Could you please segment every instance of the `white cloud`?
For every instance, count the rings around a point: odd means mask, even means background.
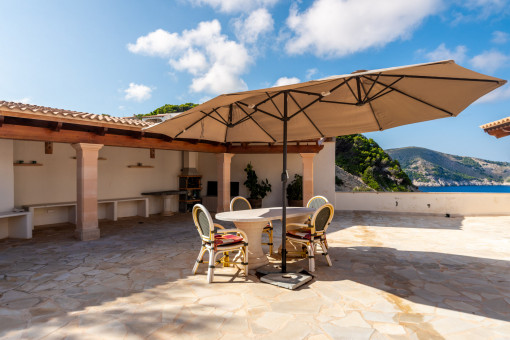
[[[421,21],[428,16],[438,12],[441,8],[441,0],[396,0],[390,1],[354,0],[315,0],[311,6],[302,13],[298,11],[297,6],[292,6],[287,22],[288,27],[293,31],[293,35],[286,45],[287,52],[291,54],[301,54],[308,52],[324,57],[339,57],[365,50],[372,47],[380,47],[398,39],[408,38],[413,29],[420,25]]]
[[[128,50],[133,53],[135,53],[153,56],[167,56],[171,53],[172,49],[178,48],[179,49],[185,48],[176,33],[170,33],[162,29],[157,30],[146,35],[138,38],[135,44],[128,44]]]
[[[446,47],[444,43],[441,43],[435,50],[425,53],[426,58],[431,61],[448,60],[452,59],[456,61],[456,62],[460,64],[465,60],[466,56],[467,48],[464,46],[460,45],[455,48],[455,50],[451,50]]]
[[[508,33],[500,31],[494,31],[492,34],[493,37],[491,41],[494,43],[500,44],[504,44],[509,41],[510,36]]]
[[[272,31],[273,29],[274,21],[271,15],[266,8],[259,8],[251,13],[245,20],[239,18],[234,21],[234,26],[237,38],[243,42],[252,44],[256,42],[261,34],[264,34]]]
[[[501,52],[494,50],[490,51],[486,51],[474,57],[470,61],[471,65],[475,68],[489,73],[494,73],[498,69],[502,67],[507,66],[506,65],[510,59],[509,55],[502,54]]]
[[[240,76],[245,73],[252,59],[244,45],[228,39],[226,35],[221,34],[221,25],[218,20],[199,23],[196,29],[186,30],[179,34],[158,30],[142,37],[138,38],[136,44],[129,44],[128,48],[131,52],[136,53],[170,58],[169,63],[175,70],[188,72],[194,76],[190,89],[194,92],[205,92],[211,94],[216,94],[246,90],[247,86]]]
[[[272,6],[280,0],[189,0],[192,4],[201,6],[202,5],[207,5],[221,12],[228,13],[249,12],[257,8],[264,7],[268,7]]]
[[[299,83],[300,81],[300,79],[296,77],[282,77],[278,79],[273,86],[273,87],[289,85]]]
[[[476,17],[479,19],[485,19],[494,14],[501,13],[507,10],[508,2],[507,0],[461,0],[456,2],[460,4],[460,5],[472,11],[476,12]],[[469,18],[469,16],[466,17]]]
[[[13,100],[13,102],[25,104],[30,104],[32,103],[32,99],[29,97],[24,97],[22,98],[21,98]]]
[[[208,65],[206,58],[204,54],[191,48],[189,48],[178,60],[172,59],[169,62],[172,67],[179,71],[187,71],[194,75],[195,75],[206,69]]]
[[[508,84],[507,84],[489,93],[478,100],[477,99],[476,103],[483,103],[499,101],[503,100],[510,99],[510,85]]]
[[[311,68],[306,71],[306,79],[312,79],[312,77],[318,73],[318,69],[316,68]]]
[[[123,91],[126,93],[125,98],[127,100],[132,100],[140,102],[150,99],[152,90],[151,88],[145,85],[140,84],[130,83],[128,88]]]

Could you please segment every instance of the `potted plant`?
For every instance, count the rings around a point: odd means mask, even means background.
[[[287,194],[288,204],[289,206],[302,207],[303,205],[303,179],[301,175],[297,174],[295,174],[294,179],[287,187]]]
[[[271,192],[271,185],[268,181],[267,178],[259,183],[258,178],[250,162],[244,170],[247,174],[247,178],[244,184],[248,189],[250,193],[248,200],[253,208],[260,208],[262,205],[262,199],[266,196],[268,192]]]

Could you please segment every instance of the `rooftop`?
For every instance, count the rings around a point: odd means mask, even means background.
[[[318,257],[316,276],[312,283],[296,291],[290,291],[259,282],[256,276],[236,277],[234,268],[218,268],[215,272],[215,283],[206,284],[205,264],[194,277],[190,273],[201,245],[189,213],[170,217],[132,218],[100,224],[102,239],[90,242],[77,242],[72,238],[74,226],[64,225],[36,230],[32,240],[0,240],[0,337],[12,339],[27,338],[140,338],[159,339],[182,338],[233,339],[336,339],[340,337],[362,339],[473,339],[506,338],[510,332],[510,217],[482,217],[450,218],[423,215],[343,212],[337,211],[328,234],[333,267],[326,267],[324,259]],[[275,225],[275,235],[279,235],[280,226]]]
[[[479,126],[486,132],[489,134],[498,138],[504,137],[510,135],[510,117],[507,117],[502,119]]]
[[[88,123],[100,123],[112,125],[136,127],[141,128],[153,125],[138,119],[117,117],[101,114],[97,114],[61,109],[14,102],[0,101],[0,114],[8,114],[16,117],[42,119],[43,120],[48,119],[53,120],[55,119],[80,121]]]

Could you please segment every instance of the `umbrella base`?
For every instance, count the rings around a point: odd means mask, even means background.
[[[263,282],[287,289],[294,290],[302,286],[312,280],[312,276],[302,273],[298,273],[294,272],[292,273],[277,273],[269,274],[264,276],[259,279]]]
[[[313,279],[313,275],[309,273],[300,266],[295,264],[288,264],[286,268],[290,271],[286,273],[281,273],[281,266],[273,264],[268,264],[257,269],[255,274],[259,277],[260,281],[266,283],[278,286],[287,289],[294,290],[305,284],[309,282]]]

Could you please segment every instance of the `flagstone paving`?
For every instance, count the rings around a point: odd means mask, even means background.
[[[207,284],[204,264],[196,276],[189,274],[201,245],[189,213],[169,217],[134,218],[101,223],[101,240],[82,243],[73,239],[73,229],[69,224],[36,230],[32,240],[0,240],[0,339],[253,339],[509,339],[510,332],[510,217],[480,217],[450,218],[421,215],[337,212],[328,234],[333,267],[327,267],[323,258],[318,255],[316,276],[311,283],[294,292],[262,283],[253,275],[245,278],[233,268],[217,268],[214,284]],[[298,265],[307,266],[302,260]]]

